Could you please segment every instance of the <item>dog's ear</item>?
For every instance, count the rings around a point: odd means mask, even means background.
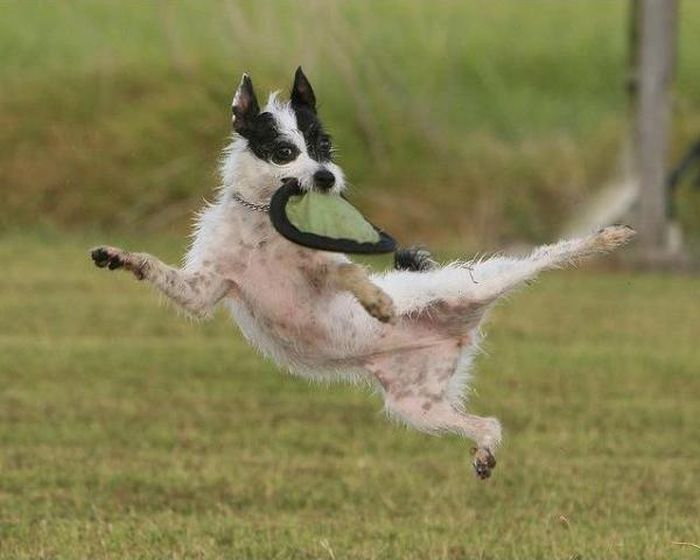
[[[233,129],[240,134],[251,127],[253,119],[260,113],[259,105],[254,91],[252,82],[248,74],[243,74],[241,81],[236,92],[232,103],[233,121]]]
[[[305,107],[316,113],[316,100],[314,92],[308,80],[304,74],[300,65],[295,72],[294,82],[291,93],[291,103],[293,108],[298,108]]]

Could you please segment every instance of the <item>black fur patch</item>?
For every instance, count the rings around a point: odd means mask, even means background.
[[[250,127],[253,119],[258,115],[260,110],[253,86],[252,81],[248,75],[244,74],[240,84],[236,92],[232,107],[233,117],[233,127],[236,132],[241,132]]]
[[[239,132],[247,141],[252,152],[260,159],[270,161],[276,149],[282,145],[287,146],[298,152],[297,147],[282,136],[271,113],[265,112],[255,116],[249,126]],[[326,162],[331,161],[331,138],[324,130],[322,125],[316,114],[305,107],[293,107],[299,129],[303,135],[309,156],[319,162]]]
[[[396,251],[394,257],[394,266],[396,270],[404,270],[416,272],[423,272],[435,269],[437,265],[429,251],[421,247],[411,247],[409,248],[401,248]]]
[[[290,97],[292,107],[296,117],[298,129],[302,132],[309,155],[312,159],[321,162],[330,161],[332,156],[332,145],[330,136],[325,133],[317,114],[315,93],[310,83],[304,74],[302,68],[298,67],[296,71]]]
[[[239,133],[246,139],[251,150],[258,158],[268,160],[280,135],[273,116],[271,113],[265,112],[255,116],[250,125]]]
[[[293,103],[292,105],[296,118],[298,127],[303,135],[309,156],[316,161],[323,162],[331,161],[332,157],[332,146],[331,137],[324,131],[323,126],[314,110],[310,109],[308,105],[297,105]]]
[[[255,156],[263,160],[272,161],[276,150],[281,147],[286,147],[290,149],[294,152],[294,158],[299,152],[298,148],[292,143],[287,140],[281,135],[274,118],[272,114],[268,112],[264,112],[257,115],[252,121],[251,125],[239,133],[248,141],[248,146]]]

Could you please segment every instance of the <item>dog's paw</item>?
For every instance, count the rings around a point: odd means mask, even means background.
[[[636,235],[636,231],[628,225],[615,225],[604,228],[597,233],[594,240],[602,251],[610,251],[620,246],[625,244],[629,241]]]
[[[433,259],[431,254],[427,249],[420,247],[401,248],[395,252],[394,259],[394,266],[396,270],[404,270],[416,272],[422,272],[431,270],[437,267],[437,262]]]
[[[396,321],[396,313],[394,304],[391,298],[384,292],[377,288],[367,300],[362,301],[362,305],[369,314],[378,320],[384,323],[394,324]]]
[[[100,268],[106,268],[113,270],[123,268],[133,273],[136,278],[140,280],[144,278],[144,263],[133,254],[118,248],[106,246],[102,246],[91,250],[91,257],[95,265]]]
[[[474,455],[473,466],[476,474],[479,479],[484,480],[489,478],[493,469],[495,468],[496,464],[495,458],[489,449],[485,447],[480,447],[473,450]]]
[[[108,268],[112,270],[124,267],[126,254],[120,249],[104,246],[102,247],[97,247],[91,251],[91,257],[95,265],[100,268]]]

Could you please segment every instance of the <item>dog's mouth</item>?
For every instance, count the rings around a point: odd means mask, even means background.
[[[313,184],[309,184],[305,181],[300,180],[299,178],[295,177],[288,176],[281,179],[281,186],[279,186],[277,190],[284,188],[291,190],[297,191],[301,194],[302,193],[311,192],[315,190]],[[277,191],[272,195],[274,195]]]
[[[281,179],[283,185],[293,182],[298,183],[300,189],[307,192],[330,193],[338,194],[342,189],[338,187],[343,183],[339,181],[335,174],[329,169],[323,167],[318,169],[310,176],[303,179],[289,176]]]
[[[284,188],[290,192],[292,192],[296,195],[301,195],[311,193],[333,196],[343,196],[341,192],[333,191],[332,188],[324,188],[318,186],[312,182],[302,180],[296,177],[289,176],[281,179],[281,184],[276,191],[273,192],[273,197],[276,192]]]

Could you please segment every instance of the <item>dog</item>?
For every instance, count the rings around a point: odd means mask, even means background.
[[[595,254],[608,252],[626,243],[635,233],[629,226],[611,226],[589,236],[537,248],[525,258],[499,256],[473,261],[438,265],[425,249],[404,249],[397,252],[395,269],[375,275],[341,254],[308,249],[286,240],[274,229],[267,214],[271,196],[285,179],[295,178],[303,189],[340,194],[347,187],[343,171],[334,161],[333,141],[319,120],[315,94],[301,68],[297,68],[288,102],[273,93],[261,110],[250,77],[244,74],[232,103],[234,139],[224,153],[221,168],[221,185],[215,200],[199,213],[192,243],[181,268],[170,267],[151,255],[102,245],[90,253],[96,266],[130,271],[137,279],[152,283],[171,300],[194,316],[207,318],[220,303],[228,308],[246,339],[264,355],[291,372],[310,379],[364,380],[381,393],[388,414],[425,433],[455,433],[474,442],[472,463],[478,478],[487,479],[495,465],[495,452],[501,441],[501,426],[498,419],[467,414],[464,395],[480,339],[479,328],[487,311],[505,294],[534,279],[541,271],[563,267]]]

